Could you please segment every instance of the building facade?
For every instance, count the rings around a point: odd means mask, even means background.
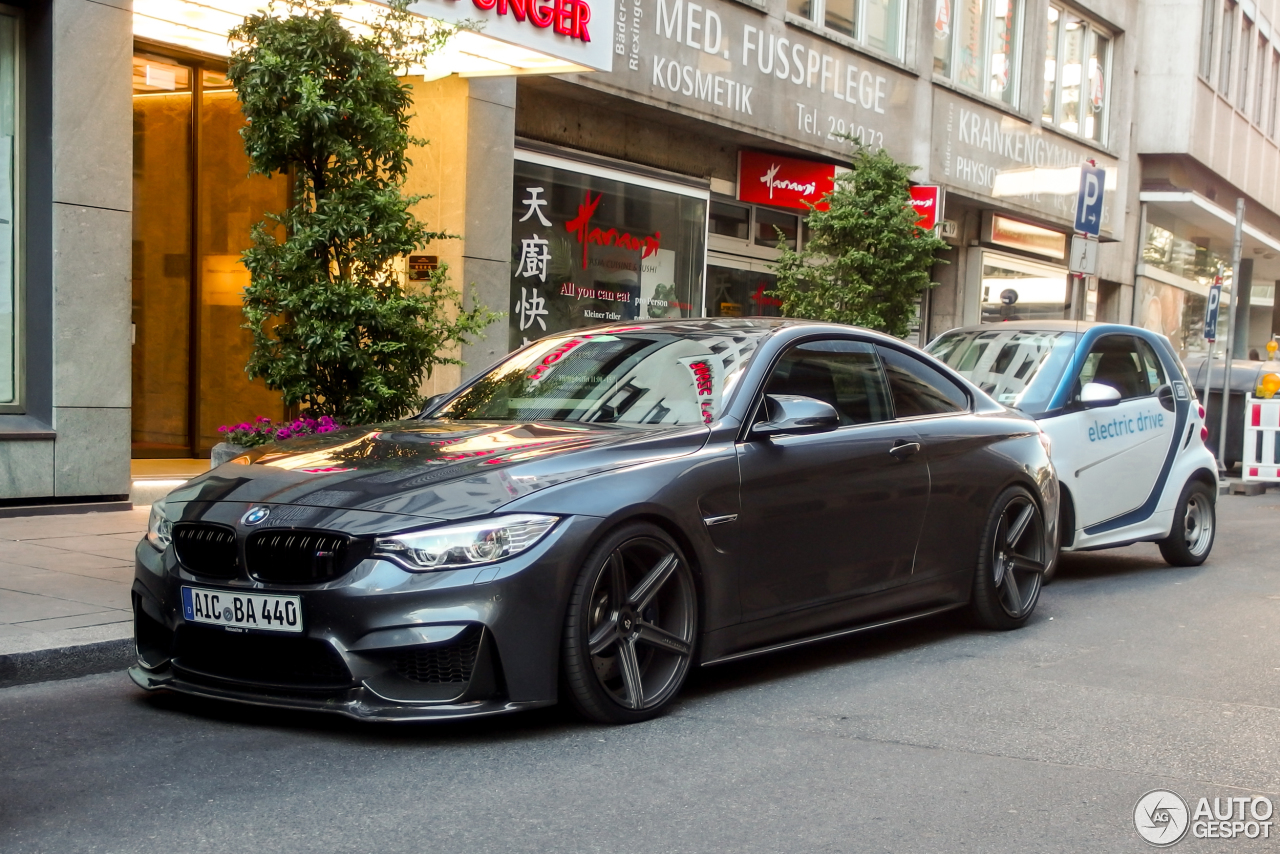
[[[411,73],[415,135],[431,140],[415,157],[406,191],[428,195],[416,212],[435,229],[458,235],[404,259],[406,280],[445,263],[468,305],[483,304],[507,316],[460,351],[465,367],[438,369],[424,390],[446,391],[528,340],[615,319],[775,314],[769,289],[779,244],[803,246],[806,203],[820,199],[856,140],[919,166],[915,180],[942,188],[940,232],[949,246],[921,303],[917,342],[958,325],[1021,318],[1099,319],[1158,327],[1190,354],[1207,284],[1229,252],[1234,199],[1248,197],[1246,256],[1253,264],[1245,343],[1257,347],[1268,338],[1280,235],[1276,104],[1280,73],[1269,8],[1217,0],[960,0],[470,0],[421,0],[414,8],[427,17],[480,19],[430,66]],[[283,180],[249,175],[238,133],[243,121],[226,78],[227,30],[261,3],[251,0],[212,7],[179,0],[157,0],[136,8],[126,0],[35,0],[26,7],[0,7],[0,174],[0,247],[0,388],[0,503],[103,501],[128,495],[130,459],[206,457],[223,424],[285,412],[278,396],[242,373],[249,346],[239,310],[250,227],[288,200]],[[1106,171],[1098,275],[1074,278],[1066,268],[1081,166],[1089,161]]]

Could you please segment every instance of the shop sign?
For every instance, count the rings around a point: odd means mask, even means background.
[[[917,226],[926,231],[934,229],[941,215],[941,187],[936,185],[913,185],[910,189],[911,204],[918,214]]]
[[[1066,236],[1062,233],[994,214],[991,218],[990,232],[986,239],[991,243],[1061,260],[1066,258]]]
[[[599,71],[611,71],[614,57],[611,35],[614,29],[614,7],[611,0],[414,0],[408,8],[418,14],[452,23],[479,22],[479,31],[486,36]]]
[[[744,150],[739,153],[737,198],[741,201],[770,206],[795,208],[807,212],[811,207],[826,211],[829,205],[821,200],[833,190],[837,167],[831,164],[788,157],[762,152]]]
[[[691,317],[700,313],[705,245],[706,199],[636,184],[632,185],[518,158],[515,165],[512,217],[510,340],[512,349],[547,335],[607,323],[639,319]],[[552,354],[558,360],[569,352],[557,350]],[[576,338],[563,345],[572,350]]]
[[[582,75],[571,78],[578,84],[808,149],[842,157],[850,153],[852,137],[874,148],[884,147],[901,160],[911,158],[916,79],[890,66],[843,48],[730,0],[615,0],[614,72],[607,75]]]
[[[1093,158],[1105,173],[1101,209],[1101,232],[1113,237],[1121,226],[1117,189],[1121,182],[1119,161],[1099,154],[1097,150],[934,86],[934,107],[931,176],[956,192],[1001,207],[1073,226],[1082,164]]]

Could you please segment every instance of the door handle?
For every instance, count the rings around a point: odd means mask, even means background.
[[[907,442],[900,440],[890,449],[889,453],[899,460],[904,460],[920,451],[923,446],[917,442]]]

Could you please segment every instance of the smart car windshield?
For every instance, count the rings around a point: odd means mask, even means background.
[[[709,328],[702,323],[687,332],[666,327],[613,329],[545,338],[513,355],[431,416],[459,420],[545,420],[642,425],[707,425],[720,415],[728,393],[768,329],[756,327]]]
[[[1074,332],[1003,329],[997,326],[989,330],[956,330],[942,335],[927,347],[927,351],[963,375],[999,402],[1035,416],[1045,412],[1081,336]]]

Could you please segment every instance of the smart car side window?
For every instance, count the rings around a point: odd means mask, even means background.
[[[897,418],[901,418],[968,411],[970,405],[969,396],[963,388],[945,375],[923,361],[893,348],[877,346],[877,349],[883,362],[890,386]]]
[[[1109,386],[1120,392],[1122,401],[1152,395],[1163,383],[1164,372],[1151,352],[1155,369],[1149,369],[1140,350],[1143,345],[1149,353],[1151,347],[1133,336],[1125,335],[1109,335],[1098,340],[1092,347],[1086,358],[1074,392],[1074,399],[1078,400],[1084,384],[1094,382]]]
[[[1148,386],[1152,392],[1157,391],[1162,386],[1166,384],[1166,376],[1163,365],[1150,343],[1140,338],[1135,338],[1142,361],[1147,379]]]
[[[786,394],[806,396],[831,404],[837,411],[842,426],[890,420],[893,416],[887,384],[872,345],[850,340],[826,339],[800,343],[788,349],[775,366],[764,388],[765,394]]]

